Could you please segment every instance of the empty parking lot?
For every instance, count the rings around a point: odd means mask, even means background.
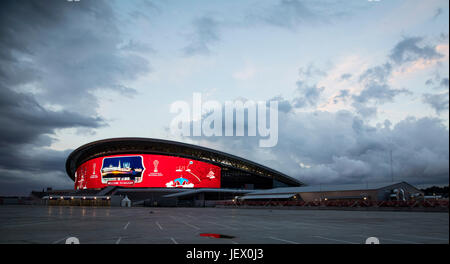
[[[209,244],[213,243],[236,244],[322,244],[326,243],[343,244],[364,244],[366,237],[378,237],[381,243],[397,244],[448,243],[449,229],[449,213],[352,211],[314,210],[227,209],[221,208],[130,208],[88,207],[0,206],[0,243],[22,243],[55,244],[65,243],[67,237],[77,237],[81,243],[103,243],[120,244],[139,243],[162,244]],[[221,234],[229,238],[214,238],[204,234]]]

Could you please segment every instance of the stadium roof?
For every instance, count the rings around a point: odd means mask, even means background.
[[[215,164],[224,167],[235,168],[261,176],[268,177],[290,185],[300,186],[305,184],[285,174],[254,162],[229,154],[219,151],[195,145],[167,140],[147,138],[140,138],[132,137],[130,138],[113,138],[96,141],[83,145],[72,152],[67,159],[66,164],[66,170],[70,178],[74,179],[76,169],[85,162],[91,159],[103,156],[121,154],[145,153],[152,154],[166,155],[190,158]]]

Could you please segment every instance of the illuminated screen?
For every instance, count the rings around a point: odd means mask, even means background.
[[[96,158],[88,161],[79,166],[75,174],[75,189],[102,188],[108,186],[139,187],[156,187],[179,188],[220,188],[220,167],[208,163],[190,159],[170,156],[147,154],[133,155],[135,154],[125,154]]]

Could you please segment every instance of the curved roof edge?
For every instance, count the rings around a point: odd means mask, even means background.
[[[132,137],[126,137],[122,138],[112,138],[95,141],[85,144],[74,150],[68,157],[66,161],[66,171],[70,178],[74,181],[74,175],[78,166],[88,160],[96,157],[116,154],[130,152],[154,153],[164,155],[173,155],[180,154],[226,166],[235,167],[239,169],[257,174],[271,177],[278,180],[299,186],[306,184],[283,173],[249,160],[230,154],[201,146],[175,141],[161,139]],[[171,148],[177,148],[186,151],[182,153],[172,152],[164,150],[160,150],[165,147]],[[133,148],[127,149],[127,147],[117,148],[117,145],[127,146],[134,145],[140,146],[137,148]]]

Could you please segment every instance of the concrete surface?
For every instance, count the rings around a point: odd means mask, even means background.
[[[303,244],[307,243],[316,244],[332,243],[333,244],[364,243],[367,237],[377,237],[382,244],[449,243],[449,213],[403,212],[346,211],[243,209],[213,208],[134,208],[34,206],[0,206],[0,243],[19,243],[62,244],[69,237],[77,237],[81,243],[105,243],[120,244],[139,243],[162,244],[254,244]],[[231,239],[202,237],[200,233],[216,233],[235,237]]]

